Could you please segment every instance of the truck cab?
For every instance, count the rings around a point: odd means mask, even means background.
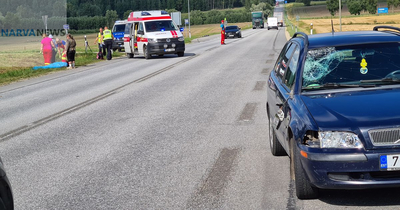
[[[252,12],[252,25],[253,29],[260,28],[264,28],[264,13],[261,11],[257,11],[259,12]]]

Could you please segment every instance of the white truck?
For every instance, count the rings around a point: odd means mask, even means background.
[[[277,18],[278,26],[283,27],[283,12],[274,12],[274,17],[276,17]]]
[[[267,24],[267,29],[270,30],[272,28],[276,28],[278,31],[278,19],[275,17],[268,17]]]

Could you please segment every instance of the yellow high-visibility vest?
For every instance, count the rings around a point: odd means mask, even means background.
[[[107,40],[111,40],[112,38],[112,34],[111,30],[104,30],[103,35],[104,38],[102,39]]]
[[[101,43],[101,35],[102,37],[101,33],[98,33],[98,43]]]
[[[62,62],[67,62],[67,58],[65,50],[62,54]]]

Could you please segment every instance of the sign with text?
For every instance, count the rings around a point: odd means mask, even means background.
[[[388,13],[388,8],[386,7],[382,8],[378,8],[378,14]]]

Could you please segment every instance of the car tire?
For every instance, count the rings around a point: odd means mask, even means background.
[[[184,56],[184,52],[179,52],[177,53],[178,57],[183,57]]]
[[[151,58],[151,55],[147,49],[147,46],[144,46],[144,50],[143,48],[145,59],[147,60]]]
[[[268,113],[269,129],[269,133],[270,145],[271,153],[275,156],[282,156],[286,155],[286,153],[284,149],[281,144],[277,138],[274,130],[273,127],[270,115]]]
[[[267,27],[268,30],[270,30],[270,27]]]
[[[290,174],[293,181],[294,179],[296,191],[296,196],[300,199],[314,199],[318,197],[318,188],[313,187],[310,182],[302,166],[300,158],[301,158],[300,152],[293,138],[291,138],[290,141],[291,148],[290,150],[291,154],[290,161]]]
[[[126,54],[128,58],[133,58],[134,56],[134,54],[132,53],[128,53]]]
[[[6,210],[6,207],[1,197],[0,199],[0,210]]]

